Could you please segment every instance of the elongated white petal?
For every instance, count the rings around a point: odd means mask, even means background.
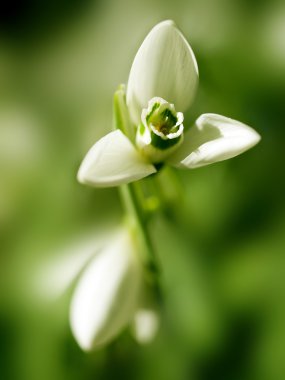
[[[183,112],[189,107],[193,100],[195,95],[198,82],[198,69],[196,60],[193,52],[190,46],[184,37],[172,21],[164,21],[155,26],[146,37],[138,51],[135,58],[130,72],[127,89],[127,101],[132,119],[135,124],[139,124],[141,115],[142,109],[147,107],[148,101],[154,97],[160,97],[175,105],[176,109]]]
[[[107,343],[113,338],[126,326],[133,316],[137,304],[142,278],[140,263],[138,262],[130,236],[126,231],[122,231],[102,252],[97,255],[87,268],[79,281],[72,300],[70,312],[70,320],[72,331],[77,341],[81,348],[87,351]]]
[[[244,152],[257,144],[260,140],[260,135],[252,128],[238,121],[216,114],[202,114],[196,121],[194,126],[186,133],[183,144],[178,149],[167,161],[174,166],[180,167],[195,168],[228,159],[236,156]]]
[[[143,156],[138,152],[129,140],[119,129],[108,134],[102,138],[89,150],[80,167],[78,174],[78,178],[79,182],[97,187],[108,187],[115,186],[141,179],[142,178],[156,172],[154,166],[147,162]]]

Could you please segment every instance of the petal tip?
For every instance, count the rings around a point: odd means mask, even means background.
[[[155,28],[158,27],[176,27],[176,25],[174,21],[170,19],[166,20],[165,20],[158,23],[155,27]]]
[[[80,166],[79,170],[78,170],[76,178],[79,183],[84,184],[85,184],[86,178],[85,180],[84,170],[82,170],[82,166]]]
[[[254,143],[254,145],[258,144],[261,140],[262,138],[260,134],[256,131],[252,129],[252,139]]]

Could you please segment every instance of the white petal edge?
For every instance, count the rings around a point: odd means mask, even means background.
[[[120,130],[116,130],[101,138],[98,142],[94,144],[85,157],[80,167],[77,178],[79,182],[97,187],[110,187],[128,183],[145,177],[156,172],[155,167],[146,161],[144,157],[139,153],[127,137]]]
[[[133,316],[136,309],[141,287],[142,276],[140,264],[136,256],[130,235],[125,231],[121,231],[102,252],[97,255],[84,272],[75,290],[71,304],[70,313],[70,323],[73,334],[78,343],[83,350],[88,351],[106,344],[112,339],[129,323]]]
[[[196,168],[231,158],[236,156],[246,151],[251,148],[259,142],[261,138],[259,134],[252,128],[240,122],[221,115],[208,113],[201,115],[196,121],[194,125],[185,135],[184,142],[172,156],[168,160],[169,164],[177,167],[192,168]]]
[[[136,55],[131,68],[127,88],[127,104],[130,110],[130,114],[132,119],[135,124],[139,124],[141,115],[142,109],[147,107],[148,101],[155,97],[160,97],[175,105],[176,110],[184,112],[192,103],[195,96],[198,83],[198,68],[195,56],[189,44],[182,34],[176,27],[173,21],[167,20],[156,25],[149,33],[143,42]]]
[[[37,274],[32,282],[32,287],[38,297],[45,302],[55,300],[62,296],[67,291],[74,286],[74,284],[84,269],[95,255],[105,246],[110,237],[110,232],[108,233],[103,230],[100,232],[94,232],[78,236],[61,249],[56,249],[56,252],[48,252],[49,259],[44,261],[38,269],[37,267]],[[51,254],[53,258],[50,258]]]

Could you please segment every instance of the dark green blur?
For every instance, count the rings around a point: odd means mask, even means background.
[[[285,51],[284,46],[285,24],[285,5],[283,0],[194,0],[52,1],[42,0],[3,5],[0,18],[0,338],[0,378],[7,380],[61,380],[122,379],[157,380],[281,380],[285,379],[285,140]],[[87,230],[120,223],[122,210],[116,189],[93,189],[76,183],[76,175],[80,162],[91,145],[112,128],[112,96],[119,84],[126,82],[133,58],[144,37],[157,22],[172,18],[189,41],[196,55],[200,72],[200,85],[196,101],[184,118],[189,124],[203,112],[218,113],[241,121],[255,128],[263,136],[260,144],[240,157],[201,169],[171,173],[173,187],[166,187],[169,205],[153,219],[151,227],[153,240],[162,266],[162,284],[164,297],[161,328],[155,341],[147,346],[139,346],[127,330],[106,349],[89,354],[82,353],[71,335],[68,323],[68,309],[70,292],[51,304],[44,300],[34,280],[38,268],[61,246]]]

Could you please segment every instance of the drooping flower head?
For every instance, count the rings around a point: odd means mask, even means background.
[[[108,343],[118,335],[131,321],[138,306],[139,298],[142,285],[142,268],[137,255],[137,248],[129,231],[125,229],[121,229],[116,235],[112,236],[104,248],[94,256],[93,260],[88,265],[79,279],[72,299],[70,311],[70,323],[73,334],[82,349],[88,351],[102,346]]]

